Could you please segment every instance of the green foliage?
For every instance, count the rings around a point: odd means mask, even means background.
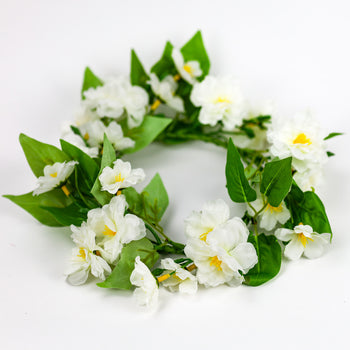
[[[140,256],[141,261],[146,264],[151,269],[157,261],[159,257],[158,253],[153,249],[153,244],[146,238],[137,241],[133,241],[125,246],[122,250],[120,259],[109,277],[103,282],[96,284],[99,286],[105,288],[127,289],[125,290],[132,289],[132,285],[130,281],[130,276],[135,266],[135,257]]]
[[[210,63],[208,55],[204,46],[202,36],[200,31],[197,31],[195,34],[180,50],[186,62],[191,61],[199,61],[201,69],[203,73],[199,80],[202,80],[209,72],[210,67]]]
[[[58,208],[54,207],[42,206],[42,208],[48,212],[63,226],[69,226],[72,224],[77,226],[81,225],[84,220],[86,222],[88,209],[80,207],[76,203],[72,203],[72,204],[64,208]]]
[[[323,204],[319,197],[314,192],[310,191],[304,192],[302,197],[300,194],[300,188],[298,192],[297,186],[293,184],[291,191],[286,198],[286,202],[287,206],[291,213],[291,218],[285,226],[291,228],[300,224],[301,223],[305,225],[310,225],[316,233],[332,233],[328,218]]]
[[[103,84],[102,80],[101,80],[93,73],[89,67],[86,67],[84,74],[83,87],[82,85],[81,95],[82,99],[85,99],[84,94],[84,92],[90,88],[97,88],[98,86],[102,86]]]
[[[109,203],[113,195],[106,191],[101,191],[101,184],[98,177],[99,177],[105,167],[110,166],[112,166],[112,164],[116,159],[116,154],[113,146],[108,139],[106,135],[104,135],[103,153],[102,157],[100,170],[93,186],[91,190],[91,193],[95,198],[101,205],[104,205]]]
[[[284,159],[280,160],[273,161],[266,164],[263,172],[261,185],[260,189],[261,193],[262,193],[268,197],[268,203],[274,207],[278,207],[285,197],[289,191],[292,183],[292,168],[291,170],[292,156]]]
[[[99,168],[94,160],[80,149],[64,140],[60,140],[62,150],[73,160],[79,161],[76,167],[78,171],[78,181],[80,185],[85,189],[85,192],[89,192],[96,180],[99,170]]]
[[[34,197],[32,192],[26,194],[20,195],[4,195],[4,197],[9,199],[16,204],[25,210],[35,218],[41,223],[48,226],[65,226],[60,221],[56,219],[54,215],[48,212],[44,207],[59,208],[63,208],[67,206],[70,202],[61,189],[54,189],[54,190],[35,196]]]
[[[173,45],[168,41],[164,49],[162,56],[158,62],[151,68],[151,73],[155,73],[159,78],[161,80],[167,76],[168,75],[173,75],[173,76],[177,74],[177,71],[171,56],[172,55]]]
[[[271,235],[267,237],[264,233],[257,236],[253,234],[250,234],[248,240],[249,242],[253,244],[256,250],[258,257],[258,263],[244,275],[245,279],[245,284],[252,286],[258,286],[270,280],[277,275],[280,270],[281,262],[281,248],[275,236]]]
[[[331,133],[323,139],[326,140],[330,139],[334,137],[343,135],[343,133],[335,132],[333,132]]]
[[[230,198],[235,202],[249,202],[253,201],[257,198],[255,190],[250,186],[244,172],[244,168],[239,154],[236,148],[233,143],[232,139],[230,139],[228,144],[228,148],[226,166],[225,172],[226,172],[227,187]]]
[[[135,51],[133,49],[131,52],[131,63],[130,80],[132,85],[135,85],[140,86],[145,89],[149,88],[148,87],[147,82],[149,79],[149,77],[146,72]]]
[[[36,177],[43,176],[43,170],[46,165],[52,165],[57,162],[61,162],[68,161],[69,157],[65,153],[54,146],[44,143],[38,141],[23,134],[20,134],[19,139],[21,145],[29,165],[31,169]]]
[[[163,215],[167,208],[169,201],[167,193],[163,183],[159,174],[157,173],[150,182],[143,190],[139,195],[134,188],[130,187],[123,190],[122,192],[125,196],[131,212],[144,219],[152,223],[159,223]]]
[[[133,153],[145,147],[155,140],[160,133],[172,122],[172,119],[163,117],[145,116],[143,123],[139,127],[127,130],[125,133],[125,137],[131,137],[135,142],[135,146],[122,152],[126,153]]]

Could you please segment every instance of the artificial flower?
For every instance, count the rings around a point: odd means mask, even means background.
[[[225,130],[232,131],[237,126],[241,125],[242,121],[247,115],[247,109],[245,101],[239,86],[232,79],[226,78],[216,78],[212,76],[207,76],[202,82],[194,85],[190,98],[194,105],[201,108],[199,116],[199,121],[203,124],[214,126],[220,121],[223,123]]]
[[[159,291],[158,286],[156,280],[148,268],[141,260],[138,255],[135,260],[135,267],[130,276],[130,281],[133,285],[137,287],[134,292],[134,297],[136,298],[138,305],[149,308],[153,308],[157,305]]]
[[[185,62],[184,58],[181,52],[181,51],[176,48],[173,48],[172,53],[172,58],[176,67],[177,70],[181,77],[187,82],[192,85],[196,83],[198,78],[203,74],[198,61],[189,61]]]
[[[230,213],[229,208],[225,202],[221,199],[211,201],[207,201],[203,206],[202,210],[198,212],[194,210],[185,220],[185,232],[188,238],[196,238],[205,241],[208,233],[212,231],[217,227],[224,223],[226,223],[229,218]]]
[[[127,114],[127,122],[130,129],[140,125],[142,123],[148,103],[148,95],[145,90],[138,86],[132,86],[128,79],[121,77],[107,80],[103,86],[99,86],[95,88],[91,88],[84,92],[85,99],[83,102],[85,106],[91,110],[95,110],[99,117],[108,117],[118,119],[123,117],[125,111]]]
[[[72,238],[77,245],[77,247],[73,249],[72,253],[71,264],[66,273],[68,281],[73,285],[80,285],[86,282],[90,271],[93,276],[103,280],[105,279],[105,274],[111,273],[111,269],[107,262],[103,258],[98,255],[101,249],[100,247],[96,245],[95,238],[95,234],[88,226],[85,222],[79,227],[71,226],[71,230],[73,231]]]
[[[162,281],[162,286],[169,288],[173,292],[178,291],[182,293],[192,294],[196,293],[197,289],[197,280],[195,276],[187,270],[181,267],[181,265],[177,263],[171,258],[161,259],[161,268],[166,270],[163,276],[158,277],[158,281]]]
[[[113,168],[109,167],[105,167],[102,172],[99,178],[103,191],[107,191],[112,194],[117,194],[118,190],[124,188],[136,185],[138,183],[143,181],[145,177],[144,169],[139,168],[135,169],[131,169],[131,165],[130,162],[125,162],[118,158],[113,164]]]
[[[48,165],[43,168],[44,176],[40,176],[37,180],[38,186],[33,192],[33,195],[38,195],[50,191],[58,186],[67,180],[67,178],[71,175],[74,170],[75,165],[79,163],[75,161],[71,161],[67,162],[62,162],[64,163],[57,162],[52,165]]]
[[[63,137],[64,140],[77,147],[85,153],[91,157],[98,157],[98,153],[99,151],[97,147],[87,147],[83,140],[80,136],[76,134],[72,131],[66,133]]]
[[[285,248],[284,255],[290,259],[293,260],[299,259],[303,255],[310,259],[318,258],[324,253],[325,249],[330,243],[331,233],[321,233],[321,234],[314,232],[312,226],[300,224],[295,226],[293,230],[282,228],[276,230],[275,234],[278,239],[282,241],[289,242]]]
[[[314,167],[318,167],[324,164],[327,160],[327,156],[325,148],[325,143],[319,125],[308,112],[297,114],[292,120],[280,120],[272,124],[272,125],[267,134],[267,138],[271,145],[270,150],[273,156],[281,158],[280,159],[291,156],[293,157],[292,164],[295,169],[299,172],[303,172]]]
[[[112,198],[109,204],[105,205],[101,208],[92,209],[88,213],[88,217],[87,224],[95,233],[98,241],[98,245],[103,247],[101,254],[103,258],[112,264],[116,261],[124,245],[134,240],[139,240],[146,236],[146,231],[144,223],[140,218],[132,214],[124,214],[128,206],[124,195],[119,195]]]
[[[175,96],[175,92],[177,89],[178,85],[174,79],[171,75],[166,76],[161,82],[155,73],[150,73],[150,79],[149,83],[154,94],[167,104],[170,107],[174,109],[179,112],[184,112],[184,105],[183,100],[179,96]]]
[[[257,255],[254,246],[247,241],[249,234],[249,230],[245,224],[241,219],[236,217],[229,220],[229,209],[225,203],[221,200],[206,202],[202,211],[192,213],[186,221],[186,233],[189,238],[184,251],[187,257],[193,260],[198,269],[196,275],[199,283],[203,284],[207,287],[226,283],[230,285],[240,285],[244,279],[240,273],[245,273],[257,263]]]
[[[98,147],[102,145],[104,140],[104,133],[107,137],[116,150],[122,150],[133,147],[136,143],[131,139],[123,136],[123,132],[121,126],[114,121],[110,123],[107,127],[99,120],[95,120],[97,121],[90,122],[83,125],[79,128],[80,131],[87,143],[92,147]]]
[[[95,110],[91,110],[83,101],[82,103],[77,111],[76,110],[75,117],[75,123],[78,127],[92,121],[97,120],[100,118],[98,114],[97,114]]]
[[[279,206],[275,207],[267,203],[266,207],[261,211],[259,215],[260,221],[260,227],[269,231],[275,227],[277,223],[284,224],[288,221],[290,217],[290,213],[283,200]],[[264,207],[264,203],[261,197],[258,197],[256,200],[250,203],[253,208],[258,212]],[[254,216],[255,213],[251,207],[247,205],[248,213],[249,215]]]
[[[321,166],[319,166],[315,165],[315,166],[302,172],[297,171],[293,176],[293,178],[302,191],[308,191],[321,185],[323,181],[323,170]]]

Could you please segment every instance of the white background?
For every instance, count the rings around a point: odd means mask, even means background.
[[[189,1],[68,1],[0,0],[0,108],[1,122],[0,153],[1,174],[0,193],[21,194],[33,189],[35,181],[17,141],[20,131],[42,141],[57,144],[63,121],[72,119],[78,104],[83,71],[87,64],[100,76],[105,77],[111,74],[129,74],[129,50],[134,47],[147,69],[158,59],[167,38],[180,47],[200,28],[212,62],[212,74],[233,74],[240,79],[246,95],[253,103],[272,98],[277,104],[279,113],[288,118],[298,111],[310,108],[319,119],[326,131],[345,131],[348,135],[329,141],[329,148],[338,155],[330,160],[325,170],[326,184],[319,192],[326,206],[334,233],[332,248],[324,257],[316,260],[284,261],[279,277],[257,289],[251,287],[203,289],[194,297],[175,295],[162,291],[157,312],[150,315],[135,308],[131,293],[99,289],[93,282],[81,287],[72,287],[66,283],[63,274],[72,246],[68,229],[43,227],[22,210],[1,197],[0,270],[0,342],[2,349],[71,349],[198,348],[329,349],[346,349],[350,317],[350,281],[349,182],[350,54],[349,45],[350,23],[350,6],[348,1],[271,1]],[[163,222],[166,230],[172,237],[183,240],[183,219],[194,209],[199,210],[204,201],[221,197],[229,203],[224,178],[225,151],[202,142],[170,147],[153,145],[130,158],[135,167],[145,167],[149,180],[158,170],[169,192],[170,206]],[[241,210],[232,206],[232,216]]]

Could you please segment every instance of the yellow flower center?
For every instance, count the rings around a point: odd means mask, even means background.
[[[117,232],[116,232],[112,230],[106,225],[104,225],[104,231],[102,232],[105,236],[109,236],[111,237],[115,236]]]
[[[186,63],[183,67],[184,70],[192,76],[193,76],[193,70],[191,66],[187,64]]]
[[[153,103],[150,108],[151,108],[152,111],[156,110],[160,105],[161,103],[162,102],[158,99],[156,99]]]
[[[84,248],[80,248],[79,250],[79,254],[77,256],[82,258],[84,260],[86,259],[86,255],[85,250]]]
[[[282,204],[282,202],[278,207],[274,207],[269,204],[267,204],[267,206],[265,210],[265,211],[269,211],[268,210],[272,213],[279,213],[283,211]]]
[[[57,172],[50,174],[51,177],[56,178],[57,176]]]
[[[233,102],[228,99],[229,98],[224,97],[218,97],[215,101],[216,105],[218,103],[230,103]]]
[[[298,236],[298,240],[300,240],[304,247],[305,247],[308,242],[308,240],[313,241],[313,239],[309,237],[306,237],[303,233],[299,233]]]
[[[179,81],[181,78],[180,74],[177,74],[173,77],[174,81]]]
[[[215,256],[210,259],[210,266],[214,266],[216,267],[218,271],[222,271],[221,265],[222,263],[221,259],[220,261],[217,256]]]
[[[301,133],[294,139],[293,144],[300,144],[307,145],[311,145],[312,141],[311,143],[310,138],[306,138],[308,137],[303,133]]]
[[[84,137],[83,137],[86,141],[90,139],[88,138],[90,138],[89,133],[85,133]]]
[[[122,177],[120,173],[116,176],[115,177],[115,182],[122,182],[126,179],[123,177]]]
[[[201,234],[199,238],[203,241],[206,242],[207,236],[212,230],[213,232],[213,228],[209,228],[205,233]]]

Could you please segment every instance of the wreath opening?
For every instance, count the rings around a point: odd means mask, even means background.
[[[160,286],[186,293],[195,293],[199,284],[209,288],[223,284],[258,286],[274,278],[280,270],[283,254],[290,260],[320,257],[331,242],[332,232],[323,203],[315,191],[321,179],[322,168],[333,153],[327,150],[327,140],[342,134],[337,132],[324,134],[316,120],[308,112],[300,113],[291,119],[275,117],[272,103],[252,107],[245,98],[237,81],[229,77],[209,76],[210,62],[199,31],[184,46],[178,49],[168,41],[160,58],[147,73],[135,51],[131,50],[131,66],[130,77],[113,77],[102,80],[89,67],[85,70],[81,96],[81,108],[74,123],[64,131],[58,148],[21,134],[19,139],[29,165],[37,179],[37,186],[33,191],[23,195],[4,195],[47,226],[70,226],[74,245],[70,264],[65,274],[72,285],[84,284],[90,275],[97,278],[99,287],[132,290],[141,306],[155,307]],[[193,211],[185,220],[185,233],[187,240],[184,244],[163,229],[161,221],[169,203],[167,191],[158,172],[139,192],[134,188],[145,181],[145,171],[141,168],[134,168],[125,156],[139,151],[154,142],[172,145],[194,140],[212,143],[227,152],[226,164],[223,168],[228,194],[233,203],[241,203],[245,213],[241,218],[231,214],[229,206],[221,199],[206,201],[200,210]]]

